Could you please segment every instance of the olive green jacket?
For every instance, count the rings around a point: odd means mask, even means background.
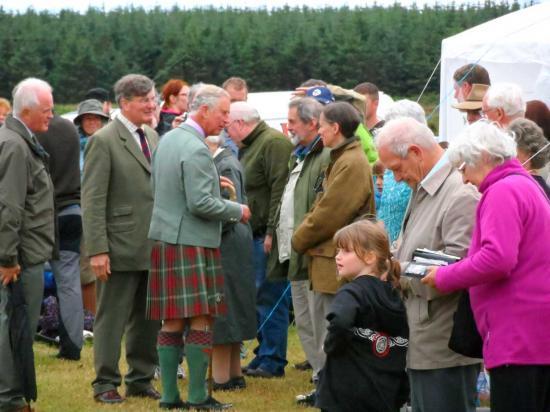
[[[153,204],[153,197],[151,187],[151,166],[132,135],[122,122],[117,118],[96,132],[89,140],[85,150],[82,190],[83,224],[86,252],[89,257],[108,252],[112,271],[141,271],[150,269],[150,256],[153,242],[147,239]],[[159,138],[154,130],[145,125],[144,130],[151,153],[156,147]]]
[[[262,120],[242,142],[243,146],[239,151],[239,159],[243,167],[245,178],[245,189],[252,215],[250,222],[254,236],[272,235],[276,221],[276,213],[288,176],[288,163],[292,148],[290,141],[280,132],[269,126]]]
[[[317,196],[316,187],[320,187],[323,179],[325,170],[330,162],[330,149],[323,147],[322,140],[319,138],[305,158],[303,166],[295,186],[294,193],[294,230],[298,227],[311,208]],[[282,263],[279,260],[277,236],[275,230],[273,238],[273,243],[271,252],[268,258],[268,278],[273,280],[287,278],[291,281],[308,280],[308,272],[309,256],[306,254],[301,254],[291,249],[290,259]],[[294,154],[290,157],[289,170],[291,171],[296,167],[298,160]],[[276,220],[278,225],[280,218],[280,204],[277,211]]]
[[[55,243],[54,232],[54,188],[47,168],[48,156],[44,150],[30,134],[28,129],[21,122],[10,115],[6,119],[5,123],[0,129],[0,266],[11,267],[17,264],[26,267],[45,262],[51,258]]]

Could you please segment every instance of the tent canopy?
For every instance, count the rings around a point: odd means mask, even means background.
[[[464,116],[450,105],[454,102],[453,75],[455,70],[466,64],[473,63],[480,64],[488,70],[492,83],[509,82],[518,84],[522,88],[525,101],[539,99],[550,105],[550,29],[550,2],[529,7],[500,17],[443,40],[441,56],[440,112],[439,125],[440,139],[450,141],[458,135],[465,125]]]

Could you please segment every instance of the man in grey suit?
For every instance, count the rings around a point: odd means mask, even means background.
[[[143,75],[131,74],[123,77],[116,83],[114,89],[121,111],[117,118],[94,134],[86,146],[82,186],[83,224],[86,251],[93,271],[99,280],[97,287],[97,310],[94,328],[94,363],[96,375],[93,385],[95,401],[106,403],[118,403],[124,400],[116,390],[122,380],[118,366],[121,341],[126,331],[126,357],[130,369],[125,377],[126,395],[158,399],[161,395],[150,385],[157,359],[155,347],[156,337],[160,323],[145,319],[145,309],[148,275],[152,243],[146,238],[152,213],[153,199],[150,182],[151,174],[151,154],[157,145],[158,137],[155,131],[147,126],[155,115],[156,95],[153,82]]]

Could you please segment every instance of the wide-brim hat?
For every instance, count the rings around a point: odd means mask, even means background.
[[[74,118],[73,122],[75,125],[79,125],[84,115],[89,114],[96,115],[101,117],[107,121],[110,120],[109,116],[103,112],[103,104],[99,101],[95,99],[89,99],[81,102],[79,105],[77,110],[78,112],[77,116]]]
[[[470,92],[465,101],[451,105],[452,107],[460,110],[480,110],[482,106],[482,101],[489,87],[488,85],[480,84],[472,84],[472,88]]]

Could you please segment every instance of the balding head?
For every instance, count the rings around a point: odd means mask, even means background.
[[[27,78],[16,85],[13,91],[13,108],[14,116],[23,122],[33,133],[46,132],[49,126],[49,122],[53,116],[53,99],[51,86],[45,81],[35,78]]]
[[[404,181],[413,188],[425,177],[441,157],[444,152],[437,143],[431,130],[425,125],[420,123],[414,119],[405,117],[396,119],[388,122],[385,126],[381,128],[376,140],[376,144],[378,149],[380,159],[384,165],[394,173],[396,181]]]

